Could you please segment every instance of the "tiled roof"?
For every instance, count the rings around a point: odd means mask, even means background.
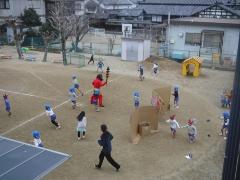
[[[142,4],[164,4],[168,5],[170,4],[174,5],[174,4],[178,5],[182,4],[189,5],[211,5],[216,3],[217,2],[225,4],[229,4],[227,3],[232,1],[234,0],[146,0],[142,2],[139,3]]]
[[[138,9],[134,8],[136,9],[129,9],[115,10],[109,10],[108,13],[111,14],[117,14],[119,16],[127,16],[136,17],[141,15],[143,11],[142,9]]]
[[[199,24],[208,26],[209,25],[218,25],[225,26],[240,27],[240,19],[226,19],[210,18],[206,18],[190,17],[187,17],[183,18],[171,19],[171,24]]]
[[[150,5],[141,5],[140,7],[144,10],[146,14],[157,15],[168,15],[169,11],[171,15],[182,16],[191,16],[193,14],[206,8],[206,6],[193,6],[175,5],[154,5],[156,6]]]
[[[132,1],[128,0],[102,0],[101,3],[105,5],[131,5],[134,3]]]

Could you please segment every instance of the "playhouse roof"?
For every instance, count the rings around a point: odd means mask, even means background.
[[[199,57],[192,57],[190,58],[189,58],[183,61],[182,63],[185,64],[195,64],[196,63],[201,64],[202,62],[201,58]]]

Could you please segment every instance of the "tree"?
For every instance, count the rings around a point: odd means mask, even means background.
[[[74,15],[73,18],[73,23],[74,21],[73,27],[73,31],[75,38],[75,42],[73,44],[75,51],[75,53],[78,49],[78,45],[79,43],[83,38],[89,30],[89,20],[90,20],[89,16],[85,15],[77,16],[79,15]]]
[[[58,33],[60,37],[61,46],[63,62],[64,65],[67,65],[66,50],[66,42],[69,37],[73,32],[73,28],[74,20],[73,15],[69,15],[65,13],[68,11],[64,5],[65,0],[59,0],[55,5],[50,11],[50,15],[48,20],[51,25]]]
[[[20,20],[16,18],[11,18],[10,16],[10,18],[6,20],[6,22],[10,28],[11,27],[13,29],[14,39],[14,43],[15,43],[18,55],[18,58],[21,59],[23,58],[21,50],[21,41],[23,37],[23,34],[20,29],[21,22]]]
[[[33,8],[28,8],[30,9],[25,9],[23,15],[21,13],[21,17],[20,17],[23,22],[23,24],[27,26],[28,27],[30,27],[41,26],[42,22],[41,24],[40,16],[37,13]]]
[[[50,41],[54,39],[55,38],[57,34],[56,30],[52,28],[50,24],[47,22],[48,23],[44,23],[39,30],[40,33],[44,41],[44,48],[45,48],[43,60],[41,61],[46,62],[47,60],[47,55]]]

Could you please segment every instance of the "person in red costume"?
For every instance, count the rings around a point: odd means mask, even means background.
[[[103,102],[102,104],[103,98],[101,91],[100,93],[100,88],[105,85],[107,84],[107,82],[103,82],[103,79],[102,74],[98,74],[96,78],[92,83],[92,84],[94,88],[94,93],[91,98],[91,102],[93,105],[94,100],[97,101],[99,101],[94,103],[99,104],[100,107],[104,107]]]

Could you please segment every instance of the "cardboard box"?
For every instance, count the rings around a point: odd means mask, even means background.
[[[142,136],[146,136],[151,134],[151,128],[149,123],[141,123],[143,124],[139,124],[139,134]]]

